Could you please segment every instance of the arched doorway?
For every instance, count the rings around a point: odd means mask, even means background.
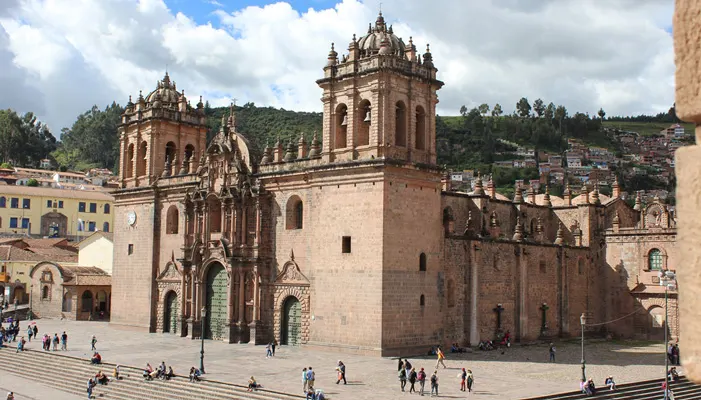
[[[301,329],[302,309],[300,301],[295,296],[289,296],[283,304],[283,316],[281,326],[281,344],[286,345],[291,345],[295,346],[300,344],[301,340]]]
[[[177,294],[173,291],[171,291],[165,296],[164,309],[163,332],[177,334],[178,332],[178,324],[177,324],[179,312]]]
[[[657,306],[652,306],[648,311],[650,318],[650,323],[648,333],[648,340],[654,340],[659,341],[664,340],[664,329],[666,329],[665,317],[664,312],[664,308]]]
[[[23,287],[19,286],[16,286],[14,290],[12,300],[11,300],[13,303],[16,302],[20,304],[24,303],[24,297],[25,291]]]
[[[219,263],[215,263],[210,266],[207,276],[205,293],[206,299],[206,308],[207,312],[205,326],[205,338],[210,339],[222,339],[223,327],[227,319],[227,273],[224,267]]]
[[[108,312],[107,299],[107,295],[105,291],[99,291],[96,296],[97,300],[97,305],[98,309],[101,313],[105,313]]]
[[[72,312],[72,296],[70,292],[66,292],[63,297],[62,310],[64,312]]]

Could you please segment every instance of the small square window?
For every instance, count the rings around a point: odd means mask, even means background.
[[[132,255],[133,254],[134,246],[133,244],[128,244],[128,255]]]
[[[343,236],[342,239],[342,253],[351,253],[351,237],[349,236]]]
[[[30,224],[30,222],[29,218],[22,218],[21,223],[22,230],[23,229],[28,229]]]
[[[31,199],[23,199],[22,205],[23,204],[22,208],[25,209],[30,209]]]
[[[86,203],[84,202],[79,202],[78,207],[78,211],[81,212],[85,212],[86,208]]]
[[[52,200],[47,200],[47,208],[52,208]]]
[[[63,208],[63,201],[59,200],[58,203],[58,208]]]
[[[97,208],[97,204],[95,203],[90,203],[89,208],[89,212],[92,213],[96,213]]]
[[[15,208],[13,209],[19,208],[19,198],[11,198],[11,208]]]
[[[547,270],[545,261],[541,261],[539,266],[540,272],[541,273],[546,273]]]
[[[17,228],[18,226],[18,218],[14,217],[11,217],[10,220],[10,228]]]

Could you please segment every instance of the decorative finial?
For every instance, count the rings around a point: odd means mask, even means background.
[[[523,229],[521,224],[521,220],[520,216],[517,216],[516,224],[514,234],[512,239],[515,241],[522,241],[523,239]]]
[[[563,226],[562,222],[559,222],[558,229],[556,235],[556,239],[554,242],[554,244],[559,245],[563,245],[564,243],[564,235]]]

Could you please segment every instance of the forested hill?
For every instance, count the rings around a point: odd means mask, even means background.
[[[463,106],[458,116],[436,117],[438,163],[450,169],[479,168],[486,172],[492,163],[499,160],[502,152],[509,150],[506,141],[541,151],[560,152],[565,150],[568,138],[577,138],[586,143],[618,151],[616,143],[603,127],[656,124],[654,128],[677,120],[673,109],[655,116],[620,117],[606,118],[603,110],[593,117],[579,111],[571,115],[564,106],[546,105],[540,98],[531,103],[525,97],[516,102],[516,112],[505,116],[499,103],[491,107],[485,103],[470,110]],[[10,110],[0,110],[0,161],[18,166],[37,167],[42,158],[51,158],[60,169],[83,170],[95,167],[115,168],[119,158],[117,128],[123,108],[115,102],[103,109],[94,107],[79,116],[71,127],[62,129],[61,141],[56,141],[52,132],[31,113],[21,116]],[[267,144],[272,146],[279,138],[284,144],[304,134],[308,141],[317,131],[321,140],[322,113],[298,112],[268,107],[256,107],[252,102],[236,108],[237,130],[247,137],[260,152]],[[222,116],[228,115],[229,107],[212,108],[207,105],[205,109],[210,138],[219,130]]]

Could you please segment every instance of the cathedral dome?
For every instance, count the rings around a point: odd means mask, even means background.
[[[401,38],[397,37],[393,32],[392,26],[387,27],[384,18],[380,12],[375,24],[375,27],[369,26],[368,33],[359,39],[357,43],[359,50],[367,56],[379,53],[385,55],[392,54],[404,57],[405,55],[406,46]]]
[[[164,80],[158,82],[157,88],[146,96],[146,101],[148,104],[152,104],[157,107],[162,104],[165,105],[172,104],[176,105],[180,100],[183,95],[176,90],[175,82],[171,82],[167,71],[163,79]]]

